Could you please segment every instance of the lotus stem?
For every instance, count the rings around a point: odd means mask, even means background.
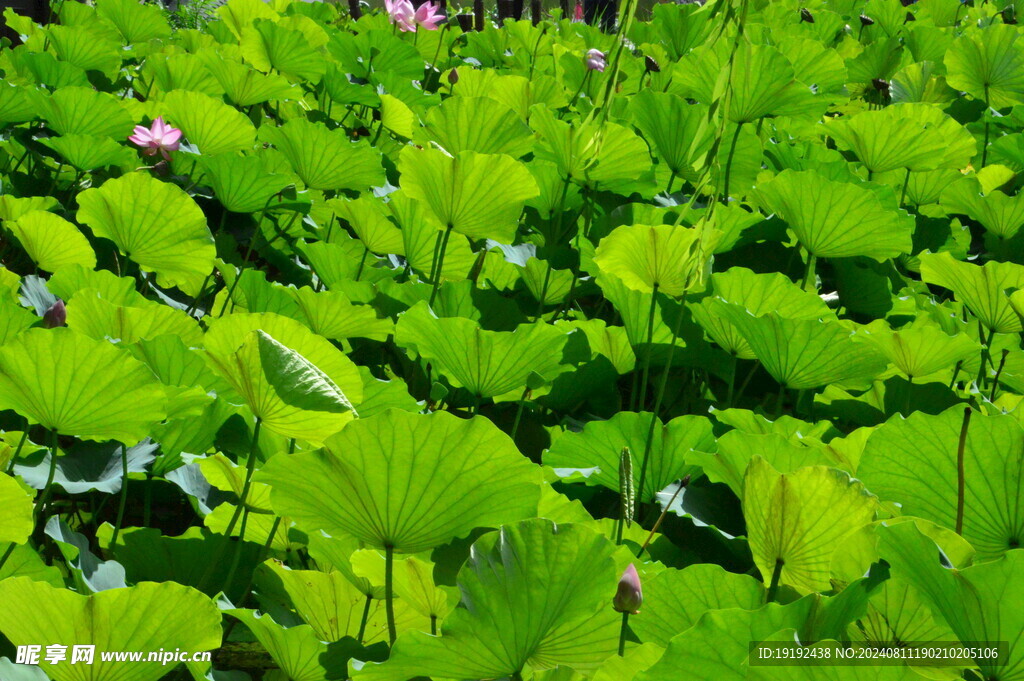
[[[957,504],[955,526],[955,532],[962,536],[964,514],[965,496],[965,450],[968,431],[972,413],[972,407],[966,406],[964,410],[964,415],[958,442],[957,457]]]
[[[42,530],[41,522],[45,517],[45,512],[52,493],[52,487],[57,465],[57,451],[58,447],[56,430],[50,430],[50,449],[51,459],[49,467],[47,480],[44,487],[42,496],[36,506],[36,517],[35,522],[37,526],[37,532]]]
[[[362,637],[366,636],[367,632],[367,623],[370,619],[370,606],[373,602],[374,598],[371,594],[367,594],[367,602],[362,605],[362,618],[359,622],[359,633],[355,635],[355,640],[359,642],[359,645],[362,645]]]
[[[983,141],[981,165],[982,169],[986,165],[988,148],[990,135],[990,124],[987,118],[989,113],[990,106],[989,101],[989,87],[987,83],[984,87],[985,109],[984,136]]]
[[[16,546],[16,544],[12,542],[9,545],[2,556],[0,556],[0,571],[12,554]]]
[[[122,482],[119,506],[115,524],[110,544],[112,547],[115,545],[121,529],[127,502],[128,478],[128,466],[127,447],[123,442],[121,448]]]
[[[736,124],[737,125],[731,141],[729,152],[727,158],[723,186],[723,203],[727,205],[730,198],[730,190],[731,168],[740,132],[743,126],[742,122]]]
[[[771,603],[775,601],[781,577],[782,570],[784,565],[784,560],[777,557],[770,582],[769,588],[766,594],[766,603]]]
[[[443,234],[438,236],[438,240],[435,247],[436,254],[435,263],[431,270],[432,292],[429,300],[429,304],[432,308],[438,292],[443,271],[443,264],[450,235],[453,230],[453,225],[449,223]]]
[[[355,281],[359,281],[362,273],[365,266],[365,263],[369,254],[369,249],[364,246],[364,251],[361,258],[356,272],[354,277]]]
[[[389,638],[389,645],[393,649],[397,637],[395,619],[394,606],[393,581],[394,559],[394,547],[388,543],[385,547],[385,597],[386,615]]]
[[[525,401],[529,398],[531,391],[529,387],[526,387],[518,403],[516,415],[510,437],[511,437],[514,442],[518,430],[524,409]]]
[[[641,412],[645,404],[648,385],[650,364],[652,352],[654,319],[659,285],[655,281],[652,291],[647,323],[647,341],[644,356],[644,362],[639,395],[638,404]]]
[[[540,295],[537,312],[535,316],[539,319],[542,315],[544,310],[546,297],[550,281],[551,269],[552,269],[549,263],[544,263],[547,265]]]
[[[817,290],[816,273],[816,263],[817,257],[812,253],[808,252],[808,259],[802,284],[802,288],[806,290]]]
[[[644,491],[646,476],[655,428],[658,421],[658,417],[663,399],[668,376],[671,369],[676,343],[684,315],[681,309],[674,326],[667,358],[661,377],[656,395],[651,422],[647,435],[639,480],[636,492],[638,509],[643,510]],[[643,521],[642,512],[637,512],[637,522]]]
[[[993,383],[989,399],[990,402],[994,402],[999,382],[1000,377],[1005,365],[1009,351],[1005,347],[1002,351],[1000,363],[993,379]]]
[[[430,619],[431,635],[436,636],[437,634],[437,620],[438,618],[436,614],[431,614]]]
[[[658,519],[653,526],[643,544],[635,556],[639,559],[652,541],[657,531],[667,515],[668,511],[682,490],[688,486],[690,479],[689,474],[681,480],[679,485],[673,495],[660,514]]]
[[[23,433],[7,467],[7,474],[12,472],[16,461],[19,457],[21,451],[28,436],[28,424],[26,419]]]
[[[624,655],[628,625],[629,612],[622,612],[618,650],[618,656],[623,657]]]
[[[911,172],[907,167],[904,181],[902,187],[900,198],[899,205],[902,208],[904,205],[906,194],[908,188]]]

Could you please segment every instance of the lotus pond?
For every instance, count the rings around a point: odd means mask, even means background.
[[[1016,2],[861,0],[731,0],[657,5],[650,21],[633,20],[637,0],[625,0],[615,33],[559,14],[469,29],[472,23],[400,0],[354,19],[345,4],[242,0],[187,17],[132,0],[56,4],[46,26],[6,10],[6,26],[21,38],[0,48],[0,670],[1,681],[319,680],[716,681],[1024,680],[1024,193],[1024,46]],[[801,665],[759,665],[751,646],[768,641],[804,657]],[[856,666],[834,660],[892,648],[916,659]],[[924,660],[931,646],[969,646],[966,656]],[[124,658],[124,654],[175,651],[171,663]]]

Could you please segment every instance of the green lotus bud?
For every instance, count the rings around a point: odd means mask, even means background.
[[[639,614],[643,599],[641,585],[638,573],[634,565],[630,564],[624,572],[618,583],[617,591],[613,600],[613,608],[618,612],[634,614]]]

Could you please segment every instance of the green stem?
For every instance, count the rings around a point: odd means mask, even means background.
[[[964,514],[965,494],[965,454],[966,440],[972,413],[971,406],[965,406],[963,420],[958,442],[957,457],[957,501],[955,525],[955,532],[962,536]]]
[[[7,474],[12,472],[16,461],[19,457],[24,444],[26,442],[28,435],[28,424],[26,419],[23,433],[7,467]]]
[[[524,391],[519,401],[513,427],[511,433],[511,437],[514,442],[516,436],[524,409],[525,402],[528,398],[531,392],[528,386]]]
[[[629,612],[623,612],[621,623],[618,650],[618,655],[623,658],[624,655],[628,625]]]
[[[807,290],[812,289],[817,291],[817,286],[815,274],[816,266],[816,255],[809,252],[805,273],[802,284],[802,289]]]
[[[984,91],[985,99],[985,113],[986,119],[984,125],[984,136],[982,152],[981,167],[984,168],[987,161],[987,155],[990,133],[990,125],[988,119],[987,119],[989,111],[989,90],[988,85],[985,85]]]
[[[147,472],[146,488],[145,486],[144,499],[143,526],[146,527],[151,527],[152,492],[152,488],[153,484],[151,476]]]
[[[111,548],[115,545],[122,526],[125,511],[127,502],[128,478],[128,466],[127,447],[123,442],[121,448],[122,480],[122,485],[119,506],[113,533],[110,542]]]
[[[910,178],[911,170],[907,168],[905,178],[902,187],[899,204],[900,207],[903,207]]]
[[[8,547],[0,558],[0,571],[12,554],[16,546],[16,543],[10,543]]]
[[[782,558],[777,558],[775,563],[769,587],[766,596],[766,603],[771,603],[775,601],[776,596],[780,581],[784,562]]]
[[[637,402],[639,409],[642,411],[645,404],[649,377],[650,362],[652,353],[654,320],[655,314],[658,290],[658,283],[654,283],[652,291],[647,323],[647,333],[643,367],[639,395]]]
[[[35,524],[37,527],[37,531],[41,532],[42,528],[40,524],[45,517],[45,510],[52,494],[52,487],[57,465],[57,430],[50,430],[50,447],[51,459],[46,483],[44,487],[42,496],[37,504],[35,508],[36,515]]]
[[[781,417],[782,414],[785,396],[785,386],[780,386],[777,399],[775,414],[775,420]]]
[[[224,533],[224,541],[220,545],[213,559],[208,565],[197,586],[200,591],[205,588],[212,574],[214,567],[218,566],[232,540],[232,533],[246,505],[249,491],[255,470],[262,419],[257,417],[255,423],[253,437],[251,442],[249,456],[246,463],[246,472],[238,504],[235,509]]]
[[[546,269],[538,304],[536,316],[539,320],[542,315],[544,310],[546,297],[550,281],[551,269],[552,269],[549,263]]]
[[[730,196],[729,192],[730,188],[731,168],[739,136],[743,123],[738,123],[732,138],[730,148],[727,159],[724,177],[723,190],[723,203],[728,204]]]
[[[990,330],[986,341],[985,330],[979,320],[979,337],[983,344],[981,355],[981,360],[978,375],[976,381],[979,392],[984,390],[984,381],[986,377],[986,371],[990,356],[990,350],[993,337],[995,332],[994,329]]]
[[[662,372],[654,404],[651,422],[647,434],[638,485],[636,492],[637,504],[639,508],[643,509],[644,489],[654,434],[663,398],[668,376],[671,369],[678,336],[684,316],[683,310],[680,310],[673,331],[665,366]],[[637,513],[637,522],[642,520],[641,513]]]
[[[394,605],[393,583],[394,557],[394,547],[389,544],[385,546],[385,600],[387,624],[389,637],[389,645],[393,648],[397,637],[395,620]]]
[[[355,277],[355,281],[359,281],[363,270],[365,265],[366,260],[369,254],[369,250],[364,247],[364,252],[360,260]]]
[[[450,235],[453,230],[453,225],[449,224],[445,230],[441,239],[436,261],[436,269],[432,268],[431,276],[432,284],[432,292],[429,300],[429,304],[432,308],[438,292],[443,271],[443,264]]]
[[[667,515],[669,510],[682,490],[686,488],[689,483],[690,476],[688,475],[681,480],[679,485],[667,504],[664,507],[657,520],[654,524],[643,544],[635,556],[639,559],[652,541],[657,531]]]
[[[1009,350],[1004,348],[1002,351],[1001,359],[993,380],[993,384],[989,398],[990,402],[994,402],[999,382],[1000,377],[1005,365]]]
[[[431,635],[436,637],[437,633],[437,621],[438,617],[434,614],[431,614],[430,619]]]
[[[372,595],[367,593],[365,601],[359,628],[356,639],[361,646],[364,640],[365,632],[369,617],[372,601]]]

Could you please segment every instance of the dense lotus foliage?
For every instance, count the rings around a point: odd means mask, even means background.
[[[193,29],[136,0],[65,1],[45,27],[5,10],[20,43],[0,49],[0,679],[26,681],[533,679],[537,681],[1024,680],[1024,150],[1024,38],[1016,3],[945,0],[730,0],[656,5],[650,20],[633,20],[637,0],[625,0],[615,34],[556,13],[465,32],[456,8],[398,0],[353,20],[346,7],[320,2],[230,0]],[[997,657],[874,666],[777,667],[751,664],[751,642],[790,641],[820,652],[951,642],[1000,644]],[[18,645],[97,645],[95,663],[15,664]],[[99,660],[99,651],[211,650],[213,660],[167,665]]]

